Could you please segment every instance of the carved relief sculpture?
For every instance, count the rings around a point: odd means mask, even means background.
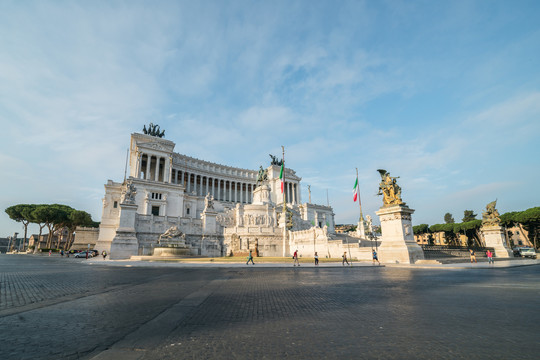
[[[169,229],[159,236],[158,240],[158,244],[162,244],[163,240],[166,240],[166,242],[170,242],[172,240],[177,240],[182,239],[185,243],[185,235],[182,231],[181,232],[177,226],[173,226],[169,228]]]

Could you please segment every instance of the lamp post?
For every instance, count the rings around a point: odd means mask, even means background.
[[[377,253],[378,251],[377,236],[372,232],[370,232],[368,236],[371,242],[371,247],[373,252],[373,241],[375,241],[375,248]]]

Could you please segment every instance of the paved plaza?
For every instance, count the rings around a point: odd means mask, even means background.
[[[279,358],[306,359],[340,358],[395,359],[537,359],[540,352],[538,337],[540,330],[540,265],[509,268],[435,269],[366,266],[346,267],[259,267],[255,266],[199,267],[148,264],[108,263],[81,259],[40,256],[0,255],[0,359],[275,359]]]

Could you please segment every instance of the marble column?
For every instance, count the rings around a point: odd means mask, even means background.
[[[160,162],[161,158],[157,156],[156,155],[155,172],[154,181],[158,181],[159,177],[160,166]]]
[[[146,154],[147,158],[146,169],[145,176],[145,180],[149,180],[150,178],[150,168],[151,158],[150,154]]]
[[[137,159],[136,162],[136,178],[139,179],[140,179],[141,167],[142,157],[142,153],[139,151],[137,151],[136,154]]]

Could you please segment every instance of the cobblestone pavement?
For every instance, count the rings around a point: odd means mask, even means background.
[[[288,358],[296,359],[349,358],[386,359],[536,359],[540,350],[537,335],[540,330],[540,266],[499,269],[432,270],[382,267],[332,268],[219,268],[129,267],[83,264],[87,260],[70,258],[0,255],[0,359],[243,359],[250,358],[265,359]]]

